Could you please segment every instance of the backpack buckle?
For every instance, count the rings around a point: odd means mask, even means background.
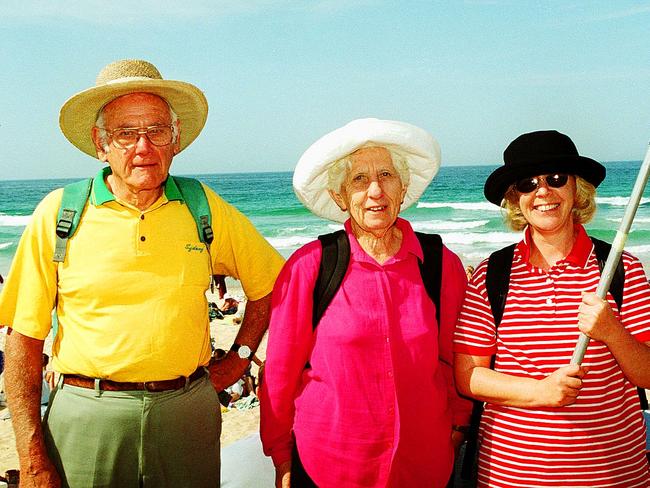
[[[61,238],[65,239],[69,236],[72,226],[74,216],[77,211],[69,209],[63,209],[61,217],[57,223],[56,230],[56,235]]]
[[[200,216],[200,220],[202,227],[204,242],[208,244],[211,244],[214,238],[213,230],[209,224],[208,217],[207,215]]]

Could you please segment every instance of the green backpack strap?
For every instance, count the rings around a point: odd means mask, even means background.
[[[64,187],[62,200],[59,209],[56,230],[56,235],[55,248],[53,258],[53,262],[64,262],[67,249],[67,242],[69,238],[73,236],[78,226],[79,222],[92,188],[92,178],[83,180],[69,184]]]
[[[175,176],[170,176],[175,182],[196,223],[199,239],[208,246],[212,243],[214,236],[211,224],[211,213],[207,197],[202,185],[198,180],[191,178]]]

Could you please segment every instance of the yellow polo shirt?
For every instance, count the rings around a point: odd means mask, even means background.
[[[43,340],[51,329],[51,312],[55,305],[60,326],[53,345],[53,368],[60,372],[121,381],[163,380],[188,375],[210,359],[208,307],[205,295],[211,273],[228,275],[240,280],[248,299],[257,300],[270,293],[283,262],[282,258],[241,213],[204,185],[212,215],[212,225],[215,236],[208,255],[205,245],[200,242],[196,225],[173,179],[168,179],[162,196],[145,212],[116,199],[106,186],[103,178],[111,171],[107,167],[95,177],[90,198],[76,232],[69,242],[65,263],[52,262],[57,216],[63,192],[59,189],[46,196],[36,209],[21,239],[8,277],[0,296],[0,322],[27,336]]]

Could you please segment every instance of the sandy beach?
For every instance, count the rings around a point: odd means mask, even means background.
[[[232,443],[259,430],[259,406],[248,410],[239,410],[232,408],[222,412],[223,422],[221,440],[222,447]],[[19,469],[18,460],[15,448],[15,440],[10,419],[2,420],[1,419],[8,410],[3,403],[0,408],[0,475],[9,469]],[[215,339],[216,347],[228,350],[232,344],[237,333],[239,326],[233,322],[234,315],[227,315],[224,319],[211,321],[211,336]],[[237,298],[243,295],[242,290],[228,280],[228,291]],[[261,359],[265,359],[266,349],[266,336],[262,342],[256,354]],[[0,335],[0,349],[4,349],[5,334]],[[51,340],[46,340],[45,351],[49,352],[51,348]],[[208,295],[210,300],[221,305],[214,295]],[[253,364],[252,369],[253,375],[257,377],[257,366]],[[245,307],[245,303],[240,303],[240,311]]]

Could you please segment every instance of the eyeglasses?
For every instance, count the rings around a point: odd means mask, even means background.
[[[568,181],[568,174],[550,174],[550,175],[531,177],[519,180],[514,185],[516,190],[521,193],[529,193],[538,189],[542,181],[545,181],[547,186],[553,188],[562,188]]]
[[[113,142],[118,148],[125,149],[129,149],[136,145],[142,135],[146,135],[147,139],[155,146],[165,146],[171,143],[173,138],[173,131],[171,125],[156,125],[152,126],[138,128],[136,127],[126,127],[109,130],[104,128],[99,128],[107,131]]]

